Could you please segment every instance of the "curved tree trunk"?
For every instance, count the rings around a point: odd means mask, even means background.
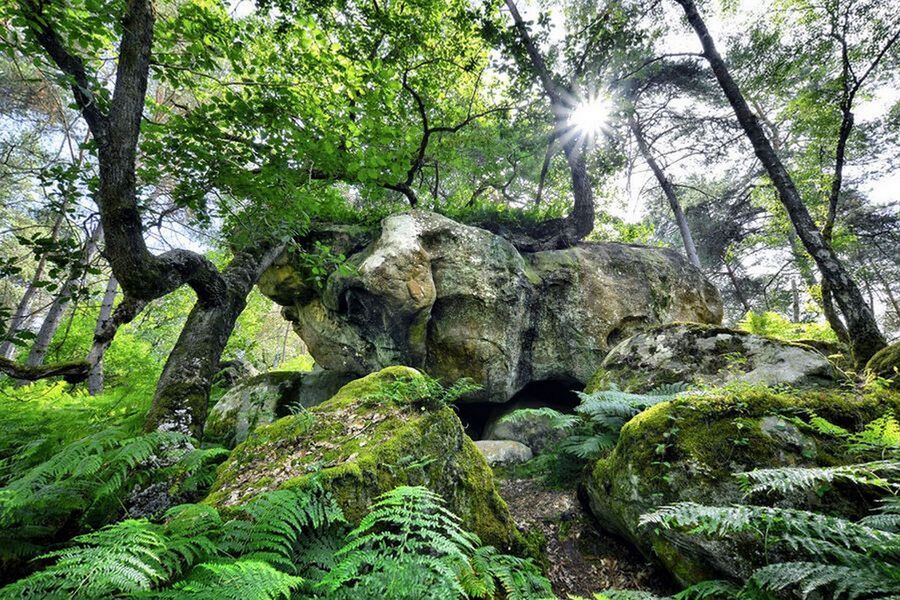
[[[802,200],[791,177],[775,152],[759,122],[750,109],[740,89],[732,77],[695,5],[694,0],[676,0],[683,8],[688,21],[700,40],[704,51],[704,55],[752,145],[757,156],[773,183],[797,233],[806,250],[813,258],[846,320],[853,355],[857,364],[865,364],[871,356],[886,345],[872,312],[849,273],[833,251],[817,227]]]
[[[221,275],[227,284],[224,302],[211,306],[198,301],[190,313],[179,337],[167,360],[159,381],[151,408],[144,423],[148,431],[156,430],[177,431],[200,437],[204,426],[212,380],[219,368],[220,359],[238,317],[245,307],[248,295],[262,274],[283,250],[283,246],[261,246],[237,253]]]

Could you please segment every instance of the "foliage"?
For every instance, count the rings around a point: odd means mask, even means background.
[[[406,404],[421,405],[429,409],[451,404],[455,402],[464,396],[479,390],[480,386],[471,380],[464,378],[455,382],[448,387],[443,385],[440,381],[424,374],[420,377],[400,378],[382,383],[376,391],[367,396],[366,400],[373,403],[392,402],[400,404]]]
[[[681,383],[660,386],[644,394],[626,393],[613,386],[609,389],[588,393],[578,392],[580,403],[575,409],[575,414],[566,414],[548,407],[532,409],[519,409],[503,417],[500,421],[514,423],[537,417],[544,417],[548,419],[548,425],[553,428],[563,430],[567,435],[559,444],[560,451],[580,460],[596,459],[615,445],[619,431],[625,422],[650,406],[682,396],[688,391],[687,385]]]
[[[741,329],[750,333],[788,341],[799,340],[813,340],[837,343],[838,340],[831,328],[825,323],[814,322],[802,323],[793,323],[780,314],[771,311],[759,312],[749,311],[737,325]]]
[[[767,492],[787,494],[830,484],[838,479],[880,492],[887,499],[875,513],[858,521],[807,510],[753,505],[718,507],[685,502],[663,507],[641,518],[641,524],[654,527],[663,534],[673,529],[697,536],[722,538],[739,534],[750,536],[771,552],[781,548],[790,558],[757,567],[742,587],[725,582],[706,582],[699,587],[690,588],[676,597],[681,598],[703,597],[704,589],[715,597],[756,599],[771,598],[771,594],[793,589],[800,598],[818,597],[823,592],[834,598],[887,598],[893,596],[900,582],[900,537],[897,530],[897,495],[900,491],[900,467],[895,460],[827,468],[808,468],[791,467],[736,474],[748,494]]]
[[[219,448],[196,449],[187,436],[171,432],[157,431],[136,436],[126,428],[110,427],[64,445],[46,460],[25,468],[30,463],[27,446],[13,458],[16,462],[4,487],[0,488],[0,525],[4,531],[0,546],[0,557],[12,557],[33,554],[40,544],[52,539],[64,527],[88,528],[109,522],[122,513],[125,495],[137,487],[153,482],[168,481],[172,496],[188,495],[207,488],[211,483],[215,465],[226,457],[227,452]],[[172,456],[171,464],[153,469],[147,466],[148,462],[165,453]]]
[[[328,541],[344,524],[340,509],[318,484],[306,489],[280,490],[261,494],[225,521],[215,509],[205,505],[182,505],[169,510],[160,524],[143,519],[129,519],[76,538],[70,547],[43,555],[53,564],[0,590],[0,598],[47,597],[63,594],[72,598],[92,598],[126,594],[156,598],[215,598],[236,596],[256,599],[285,598],[302,587],[307,597],[338,598],[369,597],[374,590],[394,598],[447,597],[494,598],[501,588],[508,599],[552,598],[549,583],[530,561],[500,554],[491,547],[481,547],[477,537],[460,529],[458,518],[444,509],[440,498],[422,487],[400,487],[380,497],[359,526],[343,536],[343,545],[335,549]],[[325,563],[325,569],[310,568]]]

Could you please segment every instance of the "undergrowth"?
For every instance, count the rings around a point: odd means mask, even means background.
[[[477,536],[461,530],[458,518],[444,508],[441,498],[423,487],[399,487],[380,497],[358,527],[350,530],[334,500],[318,484],[306,489],[279,490],[259,495],[226,521],[213,507],[200,504],[183,505],[170,509],[159,524],[145,519],[129,519],[75,538],[72,545],[42,556],[49,566],[0,590],[0,598],[97,598],[129,596],[139,598],[237,598],[252,599],[287,598],[294,594],[309,598],[498,598],[553,598],[548,582],[530,560],[504,555],[489,546],[481,546]]]

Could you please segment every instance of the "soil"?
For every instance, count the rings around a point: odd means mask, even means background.
[[[669,578],[662,570],[650,563],[625,542],[600,530],[579,499],[575,490],[546,489],[537,479],[507,479],[498,481],[500,493],[506,501],[517,526],[523,530],[538,529],[545,537],[547,558],[549,565],[548,576],[558,597],[567,599],[570,595],[591,598],[593,594],[607,589],[638,590],[663,595],[674,593],[676,589]]]

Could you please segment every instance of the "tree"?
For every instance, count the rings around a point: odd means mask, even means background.
[[[676,0],[683,8],[688,21],[702,44],[704,55],[741,125],[752,144],[757,157],[770,177],[802,243],[814,260],[846,319],[853,355],[858,364],[863,364],[886,344],[871,310],[867,305],[858,287],[811,217],[790,175],[772,146],[758,119],[754,114],[718,51],[705,23],[692,0]]]

